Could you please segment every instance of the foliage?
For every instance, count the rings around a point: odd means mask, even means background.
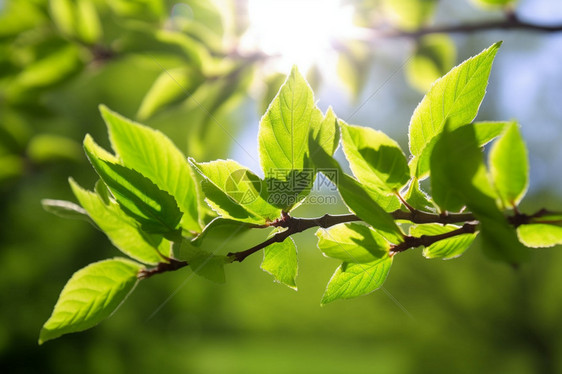
[[[486,254],[491,258],[515,265],[524,262],[530,253],[527,247],[546,247],[562,242],[559,215],[542,209],[531,215],[521,213],[518,208],[528,185],[528,161],[524,142],[516,123],[473,123],[485,92],[493,60],[501,43],[496,43],[453,69],[433,84],[412,115],[409,131],[411,159],[409,163],[399,144],[380,131],[344,123],[329,109],[324,115],[316,106],[312,90],[297,68],[293,68],[261,119],[259,131],[259,151],[264,179],[232,160],[201,162],[186,158],[163,133],[147,128],[101,106],[102,115],[107,125],[113,153],[97,145],[89,134],[84,139],[84,149],[99,178],[93,191],[85,190],[71,179],[71,186],[82,208],[65,201],[44,201],[45,207],[70,216],[87,214],[122,253],[137,261],[118,259],[97,262],[77,272],[64,288],[51,317],[41,331],[40,343],[67,333],[89,328],[111,314],[130,292],[138,280],[190,266],[195,273],[217,281],[223,281],[223,265],[244,259],[263,249],[262,269],[272,274],[277,281],[296,289],[297,251],[292,235],[317,226],[318,247],[324,255],[343,261],[329,281],[322,299],[322,304],[367,294],[382,286],[397,255],[407,250],[422,247],[424,257],[448,259],[461,256],[479,235]],[[348,214],[306,218],[295,218],[293,210],[309,196],[319,172],[333,182],[349,210]],[[215,230],[225,224],[233,237],[244,229],[270,230],[268,239],[244,251],[222,254],[204,244],[225,233]],[[354,175],[346,175],[333,156],[339,142]],[[422,190],[418,181],[430,177],[431,195]],[[483,146],[493,140],[488,162],[484,163]],[[200,194],[194,170],[202,177]]]

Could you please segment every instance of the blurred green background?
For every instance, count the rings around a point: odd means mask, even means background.
[[[105,236],[84,222],[60,219],[43,211],[40,201],[45,198],[74,200],[66,180],[70,176],[91,189],[96,179],[80,147],[84,134],[91,133],[104,147],[109,144],[97,106],[102,103],[124,115],[164,131],[188,155],[202,161],[230,157],[258,171],[257,132],[260,114],[280,85],[288,62],[262,52],[245,39],[252,26],[246,1],[72,0],[4,1],[0,1],[0,279],[2,306],[0,310],[0,370],[5,373],[144,373],[167,372],[206,373],[551,373],[562,372],[562,254],[559,248],[536,251],[530,263],[516,269],[487,260],[476,246],[460,258],[452,261],[424,260],[418,250],[398,255],[384,289],[362,298],[319,307],[320,296],[337,263],[320,255],[312,231],[297,235],[299,258],[298,293],[273,282],[271,277],[259,269],[260,255],[227,267],[227,282],[220,286],[182,270],[143,281],[113,317],[92,329],[37,346],[38,331],[49,316],[60,291],[72,273],[91,262],[118,255]],[[489,120],[519,119],[530,150],[531,186],[522,210],[561,209],[562,113],[560,109],[562,33],[495,30],[472,34],[456,34],[426,43],[409,38],[341,39],[327,57],[302,68],[315,88],[322,111],[331,105],[343,120],[384,130],[406,149],[408,119],[430,81],[456,64],[498,40],[505,40],[493,68],[487,95],[478,118]],[[505,8],[481,8],[469,1],[401,0],[396,8],[381,0],[345,1],[357,25],[415,30],[428,24],[455,24],[504,18]],[[562,24],[562,7],[558,1],[519,1],[514,9],[523,20],[542,24]],[[342,204],[325,206],[304,205],[296,213],[306,216],[345,212]],[[217,250],[224,253],[246,248],[260,236],[248,234],[230,243],[217,243]],[[420,63],[420,49],[433,58]]]

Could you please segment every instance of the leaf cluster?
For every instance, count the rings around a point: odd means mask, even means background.
[[[161,273],[188,267],[196,273],[215,281],[224,281],[223,266],[264,250],[261,268],[271,274],[275,280],[296,290],[298,269],[297,248],[291,236],[311,228],[317,228],[318,247],[324,256],[341,261],[328,283],[322,299],[322,304],[367,294],[382,286],[396,258],[403,251],[421,247],[425,258],[451,259],[462,255],[479,235],[486,254],[491,258],[517,265],[529,257],[529,247],[546,247],[562,243],[561,215],[543,210],[528,216],[517,209],[529,185],[527,152],[517,122],[474,122],[485,93],[493,61],[501,43],[496,43],[454,68],[433,84],[412,115],[409,128],[409,159],[395,140],[375,129],[344,123],[330,108],[324,113],[317,107],[312,90],[297,68],[293,68],[261,119],[258,135],[262,177],[233,160],[202,162],[186,157],[163,133],[132,121],[101,105],[100,110],[108,129],[112,152],[103,149],[87,134],[83,149],[100,179],[92,191],[85,189],[71,178],[70,184],[80,206],[69,202],[48,200],[44,202],[46,208],[56,213],[90,220],[127,257],[101,261],[78,271],[67,283],[51,316],[41,331],[40,342],[91,327],[112,313],[140,280]],[[349,212],[339,216],[326,215],[318,218],[298,218],[291,214],[309,196],[319,175],[330,180],[337,188]],[[269,231],[268,239],[242,252],[218,254],[213,247],[213,238],[231,238],[249,229]],[[333,155],[340,144],[353,175],[346,174]],[[493,140],[486,163],[482,149]],[[431,193],[423,190],[419,183],[428,179]]]

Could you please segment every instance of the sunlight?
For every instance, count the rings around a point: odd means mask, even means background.
[[[333,51],[333,42],[348,36],[353,30],[351,7],[342,5],[342,0],[249,0],[249,9],[250,25],[247,35],[247,43],[269,55],[279,57],[276,61],[276,68],[286,71],[291,65],[296,64],[304,71],[313,65],[323,62]]]

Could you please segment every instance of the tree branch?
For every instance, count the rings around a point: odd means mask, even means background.
[[[391,246],[390,251],[391,255],[421,246],[427,247],[438,241],[459,235],[476,232],[478,222],[472,213],[452,213],[438,214],[425,212],[417,210],[405,211],[399,209],[389,213],[395,220],[403,220],[419,224],[436,223],[445,225],[464,222],[463,226],[447,233],[431,236],[422,235],[421,237],[415,237],[404,235],[402,243]],[[315,227],[326,228],[343,223],[362,221],[359,217],[353,214],[333,215],[328,214],[315,218],[302,218],[292,217],[287,213],[283,213],[281,218],[263,225],[255,225],[254,228],[280,227],[286,229],[278,232],[263,242],[243,251],[227,253],[227,256],[231,262],[242,262],[249,256],[272,244],[282,242],[293,235]],[[187,261],[182,261],[171,258],[164,262],[158,263],[155,267],[141,270],[138,275],[138,279],[145,279],[157,274],[180,269],[189,265]],[[522,224],[530,223],[534,219],[553,213],[543,209],[531,215],[517,213],[506,218],[512,226],[517,227]]]
[[[562,31],[562,24],[552,25],[547,25],[537,24],[520,20],[518,16],[514,13],[510,13],[505,19],[500,20],[486,21],[474,23],[426,27],[414,31],[392,30],[383,30],[373,29],[373,33],[370,39],[403,37],[414,38],[418,38],[425,35],[439,33],[469,33],[499,29],[504,30],[524,30],[542,32],[558,32]]]
[[[427,247],[441,240],[447,239],[456,236],[464,234],[475,233],[477,226],[476,224],[465,223],[463,226],[455,230],[445,233],[437,235],[427,236],[429,235],[423,235],[419,237],[407,236],[404,237],[404,242],[400,243],[401,244],[391,246],[390,253],[391,257],[392,256],[397,253],[402,252],[406,250],[411,248],[415,248],[421,246]]]

